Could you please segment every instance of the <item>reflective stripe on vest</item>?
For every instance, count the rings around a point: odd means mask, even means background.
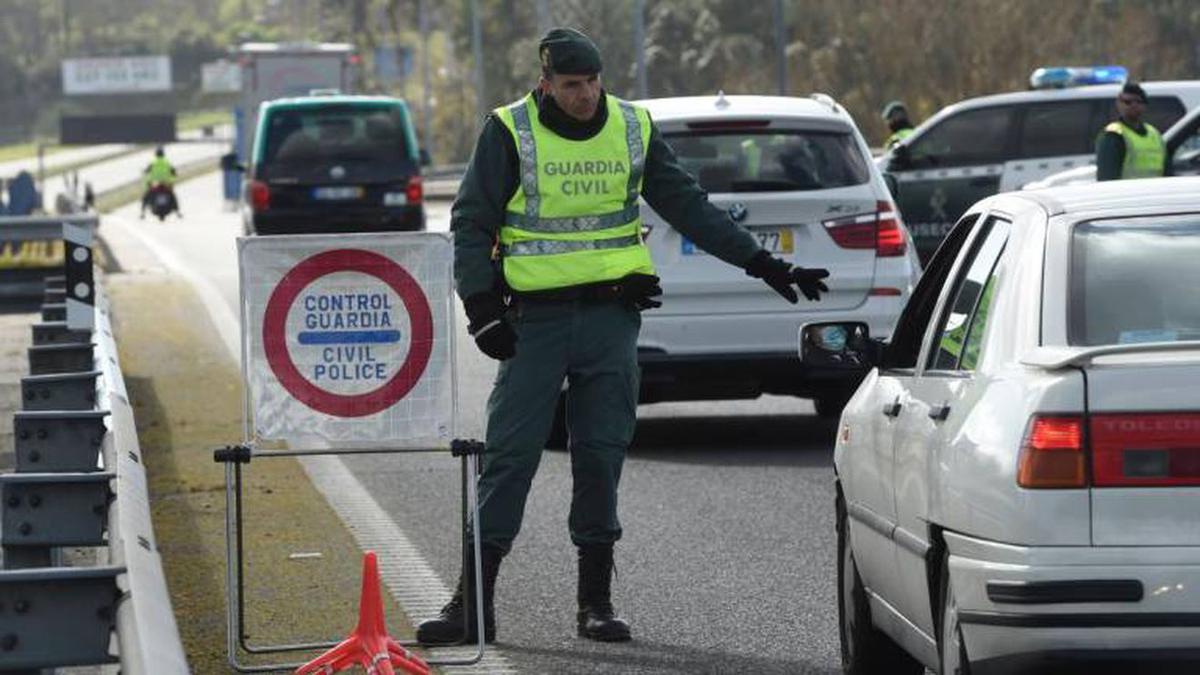
[[[648,249],[641,238],[641,220],[638,204],[650,128],[648,114],[632,105],[608,95],[608,117],[603,129],[589,140],[575,141],[561,137],[540,124],[533,95],[493,112],[512,134],[519,154],[520,187],[510,198],[500,236],[502,267],[508,286],[518,291],[544,290],[614,280],[632,273],[654,274]]]
[[[1106,131],[1120,134],[1125,141],[1125,152],[1121,175],[1122,179],[1154,177],[1162,177],[1165,155],[1165,145],[1158,130],[1148,123],[1143,124],[1147,133],[1139,134],[1118,120],[1106,126]]]

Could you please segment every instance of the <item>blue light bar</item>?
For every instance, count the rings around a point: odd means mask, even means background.
[[[1079,86],[1103,84],[1119,84],[1125,82],[1128,78],[1128,70],[1122,66],[1109,65],[1105,66],[1077,67],[1057,67],[1039,68],[1033,72],[1030,78],[1030,86],[1035,89],[1061,88]]]

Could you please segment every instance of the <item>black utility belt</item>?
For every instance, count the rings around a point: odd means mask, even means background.
[[[556,289],[524,292],[511,291],[512,304],[519,304],[525,302],[569,302],[573,301],[594,302],[602,302],[615,301],[621,298],[622,287],[619,279],[615,281]]]

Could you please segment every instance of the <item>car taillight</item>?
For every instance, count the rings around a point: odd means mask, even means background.
[[[897,211],[894,205],[886,201],[878,201],[877,206],[878,216],[876,250],[877,257],[896,257],[906,254],[907,240],[904,229],[901,225]]]
[[[411,205],[414,204],[420,204],[423,200],[423,184],[421,176],[412,176],[408,181],[405,192],[406,196],[406,202]]]
[[[270,191],[269,186],[264,182],[255,180],[249,182],[247,190],[250,205],[252,210],[256,212],[267,211],[270,207]]]
[[[887,201],[878,201],[874,212],[854,215],[823,221],[824,227],[838,246],[848,249],[875,249],[877,257],[890,257],[901,256],[906,253],[907,241],[894,205]]]
[[[1085,468],[1084,425],[1082,416],[1048,415],[1039,414],[1032,418],[1027,428],[1018,460],[1017,481],[1021,487],[1036,489],[1059,488],[1081,488],[1087,486],[1087,477]]]
[[[1182,413],[1097,414],[1089,418],[1090,443],[1092,450],[1093,484],[1098,487],[1135,486],[1200,486],[1200,413]]]

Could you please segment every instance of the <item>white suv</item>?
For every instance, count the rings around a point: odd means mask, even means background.
[[[794,347],[799,326],[812,321],[854,320],[867,323],[873,335],[888,335],[921,271],[912,242],[897,212],[884,179],[871,160],[870,150],[849,114],[829,97],[818,93],[809,98],[720,95],[642,100],[683,167],[696,176],[713,204],[726,210],[769,251],[799,266],[828,268],[830,292],[819,301],[789,305],[759,280],[702,252],[643,203],[642,212],[649,246],[664,290],[663,307],[644,314],[639,343],[643,401],[754,398],[766,392],[813,398],[821,415],[836,415],[859,382],[847,380],[844,372],[802,368]]]

